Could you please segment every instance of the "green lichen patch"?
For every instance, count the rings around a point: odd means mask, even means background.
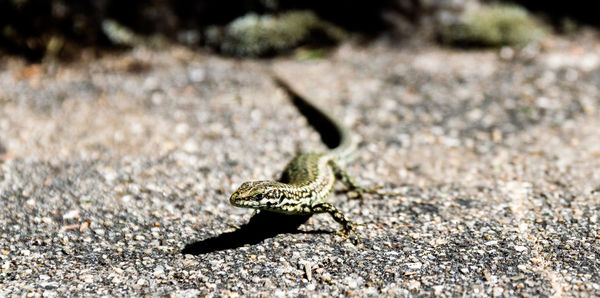
[[[512,5],[492,5],[486,6],[466,12],[457,22],[447,25],[441,27],[440,34],[441,40],[446,43],[463,46],[473,46],[496,47],[511,45],[523,45],[543,38],[546,32],[546,28],[523,8]]]
[[[214,44],[223,53],[235,56],[250,57],[259,57],[272,55],[287,51],[303,44],[318,43],[334,44],[344,39],[347,35],[342,29],[317,17],[312,11],[291,11],[275,15],[258,15],[253,13],[247,14],[231,22],[220,35],[212,34],[206,36],[214,40],[208,42]],[[215,38],[220,39],[215,42]]]

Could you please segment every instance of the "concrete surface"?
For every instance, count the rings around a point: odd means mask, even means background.
[[[240,61],[174,47],[158,52],[142,48],[64,63],[29,65],[17,57],[0,58],[0,296],[129,295],[168,294],[173,296],[220,295],[323,295],[558,296],[600,296],[600,41],[596,35],[588,33],[571,40],[555,37],[521,50],[485,50],[463,51],[437,47],[399,48],[379,41],[367,46],[345,44],[320,61],[297,61],[292,57],[266,61]],[[270,64],[300,92],[328,109],[362,138],[356,159],[347,169],[367,185],[379,184],[402,193],[403,197],[350,200],[341,192],[331,198],[352,220],[366,224],[359,228],[362,243],[339,242],[334,235],[340,227],[326,214],[305,218],[271,216],[229,206],[228,197],[245,180],[276,178],[297,150],[325,150],[318,136],[264,71]]]

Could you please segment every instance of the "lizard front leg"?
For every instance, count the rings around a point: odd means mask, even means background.
[[[310,207],[314,213],[329,213],[333,218],[336,222],[340,223],[343,227],[338,233],[342,238],[344,240],[349,239],[350,233],[354,232],[358,238],[359,237],[356,232],[356,228],[357,224],[347,219],[343,213],[333,205],[329,203],[318,203]]]

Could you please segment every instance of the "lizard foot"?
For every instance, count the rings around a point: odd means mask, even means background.
[[[353,232],[356,237],[356,243],[357,243],[361,242],[361,238],[359,234],[356,230],[357,225],[358,226],[365,226],[365,224],[360,223],[362,224],[352,222],[348,222],[346,226],[337,232],[337,235],[340,236],[340,242],[343,242],[351,239],[350,237]]]

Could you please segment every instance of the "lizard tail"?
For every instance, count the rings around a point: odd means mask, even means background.
[[[322,140],[330,149],[330,154],[339,162],[343,163],[350,160],[357,146],[358,138],[355,136],[335,118],[314,103],[308,100],[297,92],[283,79],[276,75],[272,75],[276,84],[281,88],[289,95],[292,102],[297,108],[306,118],[309,123],[320,135]]]

